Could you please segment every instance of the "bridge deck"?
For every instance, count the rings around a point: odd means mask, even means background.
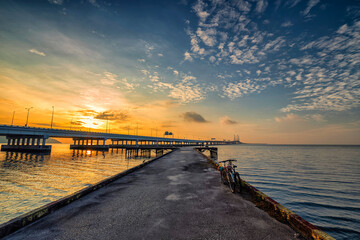
[[[296,239],[296,234],[291,228],[275,220],[241,196],[232,194],[228,188],[221,183],[218,172],[212,168],[202,156],[190,148],[182,148],[126,176],[84,197],[7,237],[6,239],[143,239],[274,239]]]

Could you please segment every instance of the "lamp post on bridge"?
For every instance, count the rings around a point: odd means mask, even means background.
[[[34,107],[29,107],[31,108],[24,108],[28,111],[27,116],[25,127],[29,126],[28,125],[29,114],[30,110]]]
[[[12,122],[11,121],[11,126],[13,126],[14,117],[15,113],[15,111],[13,111]]]
[[[108,116],[106,114],[106,133],[108,133]]]
[[[73,119],[72,117],[70,124],[70,129],[71,131],[73,120]]]
[[[51,130],[53,126],[53,124],[54,110],[54,106],[52,106],[53,111],[52,112],[51,125]]]

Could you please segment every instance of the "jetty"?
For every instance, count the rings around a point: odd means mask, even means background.
[[[9,235],[4,238],[10,240],[21,239],[171,239],[244,239],[248,240],[269,239],[303,239],[301,235],[285,224],[281,223],[247,199],[246,192],[240,195],[231,193],[228,186],[221,184],[219,173],[202,154],[191,147],[182,147],[125,175],[95,191],[94,191]]]

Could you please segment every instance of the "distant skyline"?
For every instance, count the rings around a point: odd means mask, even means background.
[[[0,4],[0,124],[11,124],[14,110],[14,125],[25,125],[27,112],[26,108],[31,107],[28,126],[50,127],[53,105],[55,110],[53,127],[57,128],[94,129],[105,131],[108,120],[111,132],[135,134],[137,127],[139,135],[161,135],[166,131],[173,132],[176,138],[231,139],[238,134],[242,142],[257,143],[300,144],[360,144],[360,1],[292,0],[228,1],[222,0],[198,1],[138,1],[64,0],[18,1],[2,0]]]

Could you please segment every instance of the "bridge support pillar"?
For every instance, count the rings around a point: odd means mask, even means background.
[[[93,150],[109,150],[109,145],[106,145],[106,139],[102,138],[73,138],[74,144],[72,144],[70,145],[70,149],[74,149]],[[101,144],[100,140],[104,142]],[[96,144],[94,144],[94,141],[96,141]]]
[[[1,151],[7,151],[28,152],[50,152],[51,150],[51,145],[46,145],[46,140],[49,136],[41,136],[35,135],[37,136],[27,135],[8,135],[6,136],[7,140],[7,145],[2,145],[1,147]],[[42,145],[38,144],[36,144],[36,140],[37,138],[39,144],[41,139],[43,140],[43,144]]]

